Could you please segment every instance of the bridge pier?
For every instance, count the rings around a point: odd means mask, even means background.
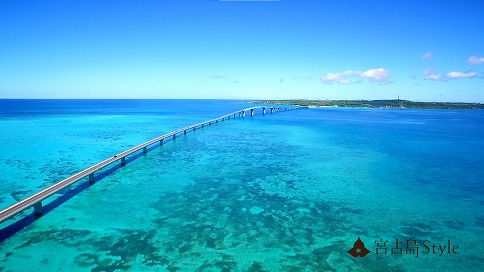
[[[263,109],[263,115],[267,114],[266,113],[266,108],[265,107],[261,108]]]
[[[159,144],[161,147],[164,143],[164,141],[162,138],[159,142]]]
[[[184,134],[186,134],[186,130],[184,130]]]
[[[125,166],[126,164],[126,159],[127,158],[123,157],[121,159],[121,166]]]
[[[92,174],[89,174],[89,184],[94,184],[95,182],[95,178],[94,173],[90,173]]]
[[[143,154],[147,154],[147,147],[143,147]]]
[[[251,111],[251,117],[254,116],[254,109],[249,110]]]
[[[173,138],[174,141],[176,138],[176,134],[174,134],[172,138]]]
[[[40,201],[36,203],[35,203],[33,207],[34,207],[34,213],[35,215],[39,215],[43,214],[43,206],[41,201]]]
[[[242,112],[242,117],[246,117],[245,116],[246,111],[244,109]]]

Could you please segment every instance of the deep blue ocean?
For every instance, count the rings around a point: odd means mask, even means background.
[[[237,118],[188,133],[130,162],[126,167],[115,169],[89,187],[86,179],[48,199],[44,204],[52,207],[36,221],[31,208],[0,225],[0,271],[483,271],[484,263],[484,110],[443,110],[312,108],[302,110],[262,115],[258,110],[253,117]],[[179,128],[253,106],[246,101],[226,100],[0,100],[0,210],[30,195],[113,155],[146,141]],[[363,257],[348,254],[358,237],[370,252]]]

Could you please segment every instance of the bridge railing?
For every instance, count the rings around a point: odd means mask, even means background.
[[[237,115],[243,118],[248,110],[253,115],[255,109],[262,109],[264,114],[266,113],[266,109],[269,109],[271,113],[276,112],[294,110],[305,108],[308,107],[302,107],[284,108],[257,106],[233,112],[214,119],[198,123],[170,132],[131,148],[102,161],[83,170],[65,179],[58,182],[53,185],[34,194],[0,211],[0,224],[8,219],[25,210],[31,207],[34,207],[34,214],[42,214],[42,201],[69,186],[86,177],[89,177],[89,183],[95,183],[95,172],[108,166],[119,160],[122,166],[126,165],[126,157],[143,149],[143,153],[147,153],[147,147],[148,147],[158,142],[163,146],[164,140],[171,137],[175,139],[177,134],[186,134],[189,130],[193,130],[222,121],[230,119],[231,117],[236,118]]]

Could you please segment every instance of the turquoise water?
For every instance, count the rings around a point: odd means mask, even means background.
[[[361,109],[321,108],[254,116],[225,122],[190,133],[148,153],[91,186],[85,186],[62,204],[12,235],[5,232],[0,247],[0,271],[356,271],[482,271],[484,243],[484,191],[482,179],[484,172],[483,111]],[[181,127],[250,106],[242,101],[68,101],[3,101],[0,113],[0,207],[4,207],[84,168],[142,142]],[[458,254],[423,254],[421,243],[419,256],[404,254],[376,254],[376,243],[380,239],[389,240],[387,246],[389,253],[395,241],[426,240],[439,245],[459,245]],[[363,258],[355,258],[347,253],[359,236],[371,253]],[[18,216],[0,225],[3,229],[22,217]]]

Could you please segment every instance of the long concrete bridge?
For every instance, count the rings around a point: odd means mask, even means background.
[[[244,117],[249,113],[252,117],[256,109],[262,109],[262,114],[266,114],[267,109],[272,113],[283,111],[289,111],[307,108],[303,107],[281,108],[277,107],[257,106],[233,112],[214,119],[202,122],[179,129],[160,136],[129,149],[102,161],[79,172],[43,190],[20,201],[0,211],[0,224],[8,219],[33,206],[35,215],[41,215],[43,212],[43,206],[42,201],[48,198],[63,189],[86,177],[91,185],[96,181],[96,172],[118,161],[122,167],[126,165],[126,157],[141,150],[145,155],[148,151],[148,147],[156,145],[160,146],[164,144],[165,139],[176,139],[177,135],[185,134],[190,131],[194,131],[198,128],[202,128],[217,123],[222,122],[226,120]]]

